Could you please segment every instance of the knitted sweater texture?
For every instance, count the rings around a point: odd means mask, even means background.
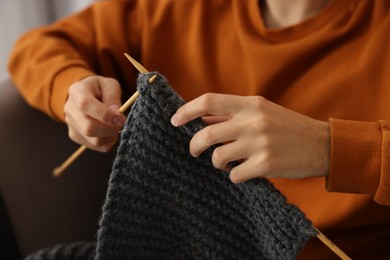
[[[97,250],[97,259],[179,258],[210,259],[294,259],[307,240],[316,234],[311,223],[297,207],[288,204],[282,194],[274,188],[270,182],[265,179],[255,179],[239,185],[233,184],[228,177],[228,173],[215,169],[211,163],[212,147],[197,158],[192,157],[187,148],[192,136],[205,125],[200,119],[193,121],[182,127],[176,128],[170,124],[170,118],[185,101],[172,90],[163,76],[157,73],[151,73],[139,75],[137,85],[140,96],[133,106],[121,135],[121,141],[113,167],[98,233]],[[152,84],[147,81],[153,74],[157,74],[157,78]]]
[[[91,260],[95,259],[96,250],[96,244],[91,242],[79,241],[81,242],[77,242],[66,244],[60,244],[55,246],[42,249],[24,258],[24,260]]]

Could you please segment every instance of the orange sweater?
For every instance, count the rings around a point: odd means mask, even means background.
[[[272,180],[291,202],[298,205],[314,223],[317,227],[354,258],[380,259],[390,256],[390,207],[383,205],[390,205],[390,73],[390,0],[334,0],[318,15],[297,25],[283,29],[269,30],[264,27],[257,0],[199,0],[195,1],[173,0],[138,1],[134,0],[101,1],[84,11],[50,26],[32,31],[23,37],[17,44],[11,57],[9,68],[16,84],[29,103],[59,120],[64,120],[63,108],[69,85],[75,81],[93,73],[118,78],[127,96],[133,91],[136,72],[122,54],[126,51],[150,70],[157,70],[166,75],[172,85],[185,99],[190,100],[206,92],[216,92],[243,95],[260,95],[287,108],[320,120],[330,120],[331,130],[330,174],[328,178],[317,178],[298,180]],[[307,246],[303,255],[313,259],[330,258],[334,257],[332,252],[316,240]]]

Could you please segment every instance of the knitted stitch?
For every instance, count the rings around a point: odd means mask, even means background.
[[[69,244],[60,244],[53,247],[49,247],[41,250],[24,258],[24,260],[91,260],[95,259],[95,252],[96,244],[87,242],[77,242]]]
[[[170,124],[170,118],[184,102],[170,87],[164,77],[158,73],[140,74],[137,84],[140,96],[133,106],[121,135],[121,141],[113,167],[98,233],[97,252],[97,259],[169,258],[220,259],[294,259],[307,241],[316,234],[311,223],[297,207],[288,204],[282,194],[266,179],[255,179],[242,184],[233,184],[228,177],[228,173],[215,169],[211,162],[212,148],[196,159],[188,153],[188,145],[192,136],[204,126],[200,119],[193,121],[182,127],[176,128]],[[158,74],[157,80],[150,84],[147,80],[154,74]]]

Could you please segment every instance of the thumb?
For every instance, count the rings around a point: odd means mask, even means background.
[[[121,95],[122,93],[120,85],[118,81],[112,78],[105,78],[101,77],[100,79],[99,77],[99,83],[101,91],[101,96],[102,94],[101,100],[103,104],[115,111],[111,120],[111,122],[115,125],[119,126],[123,126],[123,125],[125,121],[125,116],[118,111],[121,105]]]
[[[121,105],[121,89],[120,85],[118,81],[112,78],[108,78],[100,77],[99,79],[99,83],[102,97],[101,98],[102,103],[109,107],[114,106],[119,108]]]

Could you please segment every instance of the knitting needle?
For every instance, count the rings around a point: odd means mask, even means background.
[[[82,145],[66,160],[58,167],[56,167],[53,171],[53,176],[55,177],[59,177],[77,158],[88,148],[84,145]],[[130,108],[130,107],[139,96],[139,92],[137,91],[117,110],[121,113],[124,113],[126,110]],[[150,72],[147,70],[139,63],[129,55],[126,52],[125,54],[124,54],[126,57],[138,71],[143,74]],[[147,81],[152,84],[157,77],[157,75],[154,75]]]
[[[317,232],[317,238],[321,241],[330,249],[343,260],[350,260],[351,258],[349,257],[339,248],[329,239],[319,230],[315,227],[313,225],[313,227]],[[147,73],[147,71],[142,65],[137,62],[131,57],[127,54],[125,52],[125,55],[141,73]]]
[[[351,258],[349,257],[339,248],[329,239],[319,230],[315,227],[313,225],[313,227],[317,232],[317,238],[321,241],[331,250],[343,260],[350,260]],[[127,54],[125,52],[125,55],[134,66],[142,73],[147,73],[147,70],[140,64]]]
[[[317,232],[317,233],[316,237],[321,241],[338,256],[343,260],[351,260],[351,258],[347,255],[338,247],[329,239],[319,230],[315,227],[313,225],[313,227]]]
[[[317,233],[316,237],[326,245],[330,249],[343,260],[350,260],[351,258],[349,257],[329,239],[319,230],[313,226]],[[56,168],[53,173],[56,177],[60,176],[65,169],[79,156],[86,150],[86,146],[83,145],[66,160],[61,166]],[[124,113],[133,103],[137,99],[139,94],[137,90],[125,103],[119,110],[120,113]],[[129,55],[127,53],[123,53],[126,57],[140,73],[148,73],[148,71],[139,63]],[[158,76],[154,75],[147,81],[152,84],[157,77]]]

